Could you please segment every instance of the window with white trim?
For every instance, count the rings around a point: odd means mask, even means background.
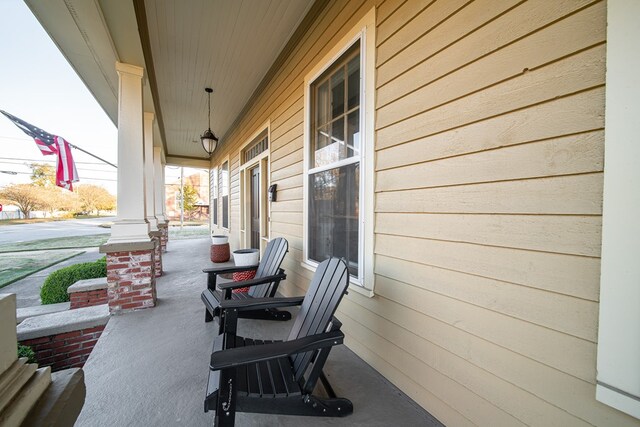
[[[229,230],[229,162],[227,159],[222,165],[220,169],[220,196],[222,200],[222,227]]]
[[[318,263],[332,256],[342,257],[347,261],[351,276],[359,278],[360,218],[359,198],[360,194],[360,162],[361,158],[360,141],[360,96],[361,92],[360,63],[360,42],[359,40],[311,84],[311,119],[308,179],[308,259]]]
[[[332,256],[344,258],[348,264],[352,289],[366,296],[374,296],[374,174],[375,48],[375,8],[371,8],[309,71],[304,80],[305,100],[304,145],[303,266],[312,270],[323,260]]]
[[[218,225],[218,168],[212,168],[211,171],[210,182],[211,180],[211,210],[212,224],[216,226]]]

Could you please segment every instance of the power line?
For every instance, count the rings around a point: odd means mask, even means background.
[[[51,159],[34,159],[24,158],[4,157],[0,157],[0,160],[10,160],[23,161],[27,161],[35,163],[48,162],[54,163],[57,160]],[[105,165],[101,162],[89,162],[77,161],[74,163],[79,164],[100,165]]]
[[[117,179],[98,178],[86,177],[82,177],[82,179],[89,180],[108,181],[117,182]],[[32,175],[32,173],[28,172],[10,171],[2,171],[5,172],[10,172],[13,176],[14,172],[16,173],[14,174]],[[53,175],[48,174],[42,176],[51,177],[55,177],[55,175]]]
[[[117,171],[111,170],[101,170],[85,167],[80,167],[76,169],[79,171],[92,172],[107,173],[117,173]],[[28,164],[17,162],[0,161],[0,164],[5,164],[13,166],[21,166],[30,167]]]
[[[100,157],[93,154],[73,144],[68,141],[66,141],[69,146],[76,149],[101,161],[116,168],[118,167],[114,164],[105,160]],[[14,137],[0,136],[0,138],[5,139],[10,139],[24,141],[28,141],[28,139]]]

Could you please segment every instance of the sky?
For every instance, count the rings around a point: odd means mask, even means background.
[[[117,129],[52,41],[22,0],[0,0],[0,56],[2,60],[0,68],[0,108],[52,134],[61,136],[71,143],[117,165]],[[40,162],[55,165],[55,156],[43,156],[33,140],[20,130],[4,116],[0,115],[0,171],[19,172],[15,175],[0,173],[0,188],[8,184],[29,182],[30,169],[26,164]],[[72,150],[82,184],[103,185],[110,193],[116,194],[116,169],[77,150]]]
[[[55,135],[61,136],[71,143],[117,165],[117,129],[31,12],[22,0],[0,0],[0,65],[0,108],[27,122]],[[42,155],[35,142],[4,116],[0,114],[0,188],[13,183],[28,183],[31,171],[28,164],[36,162],[55,165],[55,156]],[[80,178],[79,184],[101,185],[114,195],[117,191],[117,172],[115,168],[75,149],[72,152]],[[166,167],[166,185],[180,181],[180,167]],[[196,169],[184,168],[184,177],[197,173]],[[19,172],[17,175],[6,174],[1,171]]]

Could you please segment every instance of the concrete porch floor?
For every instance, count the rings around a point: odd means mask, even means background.
[[[209,239],[170,241],[169,252],[163,254],[165,274],[157,281],[158,305],[154,308],[112,317],[84,368],[87,393],[85,404],[76,426],[212,426],[213,413],[204,413],[203,406],[211,347],[217,323],[204,323],[204,308],[199,295],[206,285],[206,278],[201,269],[212,265],[208,259]],[[354,414],[344,418],[324,418],[237,413],[236,426],[438,426],[442,425],[343,345],[333,349],[325,366],[325,371],[337,394],[351,400],[354,406]],[[241,319],[239,326],[241,335],[277,339],[286,337],[292,322],[268,322]]]

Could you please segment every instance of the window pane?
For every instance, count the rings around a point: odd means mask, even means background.
[[[348,96],[348,110],[352,109],[359,106],[360,102],[360,59],[359,55],[358,55],[351,59],[347,66],[348,82],[347,94]]]
[[[330,145],[329,125],[325,125],[327,126],[319,127],[316,134],[316,150],[318,150]]]
[[[221,176],[220,190],[222,202],[222,227],[229,228],[229,208],[228,204],[229,196],[229,166],[228,162],[224,162],[221,169],[220,178]]]
[[[359,211],[359,165],[357,163],[309,175],[309,240],[308,245],[309,259],[320,262],[332,256],[346,258],[349,268],[350,274],[358,277]]]
[[[210,198],[212,202],[212,213],[211,211],[213,225],[218,225],[217,209],[218,185],[218,177],[217,168],[213,168],[211,171],[211,194]]]
[[[213,213],[212,211],[213,219],[213,224],[216,225],[218,224],[218,199],[216,198],[212,200],[213,209]]]
[[[313,167],[320,167],[337,161],[341,159],[340,144],[336,142],[333,136],[329,133],[333,126],[334,125],[328,125],[316,131],[316,136],[318,144],[317,148],[313,154],[314,156]],[[342,118],[340,121],[343,123]]]
[[[229,228],[229,207],[228,202],[229,196],[227,195],[222,197],[222,216],[223,214],[222,223],[222,227],[227,228]]]
[[[316,97],[316,126],[323,126],[328,122],[329,118],[329,84],[328,80],[318,86]]]
[[[359,128],[360,112],[359,108],[348,115],[347,128],[347,157],[360,156],[360,133]]]
[[[332,123],[331,134],[331,143],[336,145],[335,152],[336,150],[338,158],[333,160],[335,161],[340,160],[346,158],[346,149],[344,140],[345,126],[344,122],[346,121],[342,117]]]
[[[332,114],[331,118],[333,119],[345,113],[344,112],[344,92],[345,88],[344,75],[344,68],[340,67],[331,77],[331,90]]]

